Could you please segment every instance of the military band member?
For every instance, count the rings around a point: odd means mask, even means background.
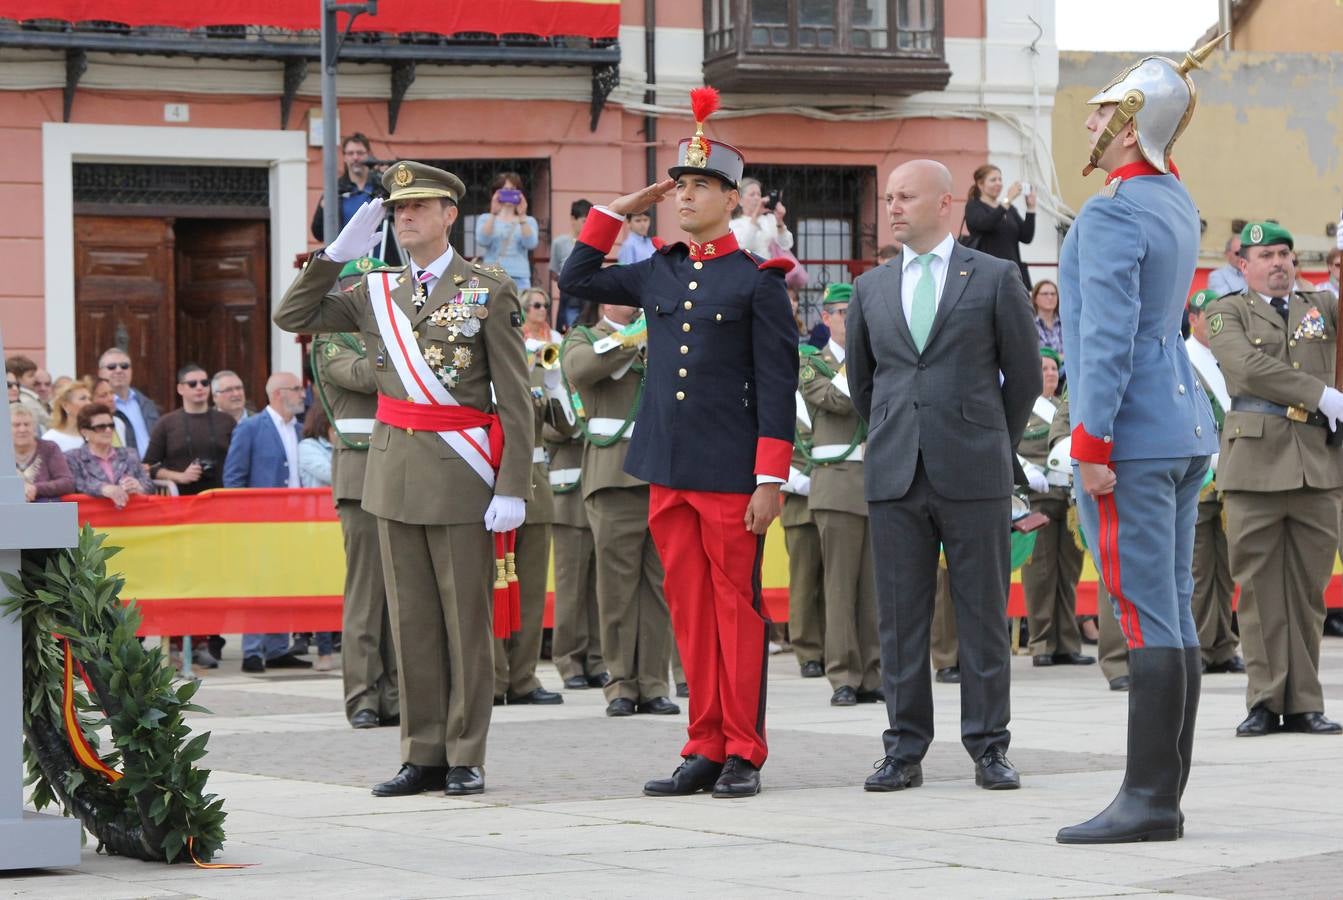
[[[1030,558],[1021,566],[1021,579],[1029,621],[1029,652],[1035,667],[1059,665],[1091,665],[1096,659],[1081,653],[1081,637],[1076,615],[1076,589],[1082,566],[1082,552],[1068,523],[1071,476],[1048,469],[1049,432],[1063,402],[1056,394],[1059,377],[1059,354],[1051,348],[1042,347],[1040,353],[1044,388],[1034,407],[1018,449],[1032,480],[1032,490],[1029,496],[1031,510],[1046,515],[1050,522],[1035,531],[1034,547]]]
[[[565,338],[562,354],[563,374],[578,396],[584,416],[580,419],[585,438],[581,479],[585,508],[596,545],[596,582],[602,649],[610,678],[604,687],[608,717],[625,717],[640,713],[667,715],[680,713],[680,707],[670,700],[667,679],[672,646],[672,627],[664,591],[664,568],[648,526],[650,485],[625,470],[644,392],[645,356],[641,321],[636,323],[636,310],[622,306],[602,306],[600,321],[577,323]]]
[[[702,122],[717,105],[717,92],[703,88],[691,93],[697,134],[681,141],[670,179],[592,210],[561,278],[561,288],[610,304],[643,307],[647,320],[649,350],[646,394],[626,464],[627,472],[651,483],[649,525],[667,570],[666,591],[690,689],[689,739],[681,751],[685,761],[670,778],[649,781],[644,788],[649,795],[685,795],[709,788],[719,797],[751,796],[759,791],[759,770],[767,755],[764,721],[769,624],[762,605],[760,566],[766,528],[777,514],[779,486],[786,481],[793,447],[798,358],[796,329],[784,283],[786,260],[765,262],[739,249],[727,223],[739,200],[738,184],[745,161],[735,148],[703,137]],[[600,268],[627,214],[645,210],[674,192],[679,223],[691,242],[670,244],[637,265]]]
[[[350,293],[327,293],[344,262],[362,256],[377,238],[386,213],[379,198],[362,207],[329,246],[315,255],[286,294],[273,318],[280,328],[296,333],[359,332],[372,358],[378,398],[361,505],[376,517],[399,671],[402,768],[395,778],[374,788],[376,796],[396,796],[443,788],[450,795],[478,793],[484,789],[483,769],[492,703],[492,587],[495,575],[496,539],[521,526],[530,489],[534,418],[521,331],[521,312],[513,283],[497,269],[468,263],[447,242],[465,187],[456,175],[410,160],[390,166],[383,177],[398,239],[412,262],[404,268],[369,273]]]
[[[861,702],[885,702],[880,687],[880,658],[872,552],[868,534],[867,507],[863,492],[863,451],[866,428],[853,406],[844,366],[845,317],[852,292],[851,284],[829,284],[823,295],[823,320],[830,332],[829,343],[817,354],[808,355],[798,371],[802,393],[812,417],[813,433],[809,456],[813,467],[809,505],[816,520],[821,542],[825,596],[825,671],[832,688],[831,706],[851,706]]]
[[[313,388],[333,427],[332,488],[344,540],[346,570],[343,603],[341,657],[346,717],[355,729],[400,725],[396,658],[383,575],[376,518],[361,507],[369,443],[376,407],[376,382],[364,342],[359,334],[339,333],[317,336],[312,345]],[[382,264],[374,259],[349,262],[342,272],[342,281],[350,270],[359,277]]]
[[[1237,652],[1238,639],[1232,625],[1235,584],[1231,574],[1223,511],[1215,479],[1219,458],[1215,453],[1211,460],[1209,477],[1200,495],[1193,553],[1194,588],[1192,610],[1201,645],[1203,672],[1208,673],[1245,673],[1245,663]],[[1210,401],[1219,436],[1222,432],[1226,411],[1231,407],[1225,379],[1211,349],[1206,308],[1217,297],[1211,289],[1193,293],[1188,302],[1190,335],[1184,342],[1196,375]]]
[[[1273,222],[1249,223],[1241,233],[1240,265],[1248,286],[1243,293],[1224,296],[1208,307],[1211,346],[1226,381],[1231,404],[1224,423],[1217,481],[1223,497],[1232,576],[1241,588],[1239,612],[1242,645],[1248,672],[1247,717],[1237,728],[1237,736],[1258,736],[1281,730],[1315,734],[1339,734],[1343,727],[1325,717],[1318,667],[1324,609],[1323,597],[1339,542],[1339,506],[1343,493],[1343,452],[1325,441],[1343,417],[1343,395],[1334,388],[1339,301],[1329,292],[1294,292],[1293,238],[1288,231]]]
[[[1170,150],[1193,113],[1195,90],[1187,73],[1211,53],[1215,40],[1175,63],[1162,57],[1147,57],[1130,67],[1089,101],[1095,108],[1085,123],[1094,143],[1084,174],[1098,167],[1108,172],[1104,189],[1084,205],[1065,239],[1060,256],[1060,306],[1073,428],[1071,454],[1077,465],[1075,491],[1082,530],[1097,559],[1129,646],[1129,748],[1125,781],[1109,807],[1086,823],[1062,829],[1056,837],[1062,843],[1101,843],[1175,839],[1183,832],[1180,798],[1189,774],[1201,669],[1199,643],[1191,612],[1193,544],[1198,497],[1216,443],[1215,426],[1206,396],[1196,379],[1180,334],[1188,284],[1197,265],[1200,231],[1198,211],[1170,162]]]
[[[796,440],[787,483],[781,489],[783,504],[779,517],[788,558],[789,617],[788,622],[789,639],[804,679],[824,676],[824,620],[825,616],[822,555],[819,533],[808,502],[812,468],[805,455],[812,439],[812,421],[800,389],[796,394]],[[799,349],[802,359],[820,351],[804,342]]]

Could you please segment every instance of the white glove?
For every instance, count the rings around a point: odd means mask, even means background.
[[[521,498],[498,495],[494,495],[484,515],[483,521],[486,529],[492,532],[499,533],[515,530],[523,524],[525,519],[525,501]]]
[[[548,393],[557,391],[561,388],[562,380],[562,371],[557,367],[552,369],[547,369],[543,371],[543,384]]]
[[[783,490],[804,497],[809,496],[811,481],[810,476],[806,475],[801,471],[790,467],[790,473],[788,481],[785,484]]]
[[[1031,491],[1039,493],[1048,493],[1050,486],[1044,472],[1039,466],[1018,457]]]
[[[1326,387],[1318,404],[1318,411],[1325,416],[1332,431],[1338,431],[1343,418],[1343,393],[1332,387]]]
[[[1217,470],[1220,454],[1219,452],[1214,452],[1210,457],[1210,470],[1215,474]]]
[[[325,249],[324,255],[333,261],[343,263],[368,255],[379,240],[384,217],[383,198],[376,198],[358,209],[337,236]]]

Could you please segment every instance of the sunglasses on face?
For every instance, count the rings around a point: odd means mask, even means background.
[[[185,380],[178,383],[193,388],[200,388],[208,386],[210,380],[206,379],[200,379],[196,380]]]
[[[105,432],[114,429],[114,423],[108,422],[104,423],[95,423],[90,425],[86,430],[97,432]]]
[[[113,363],[106,364],[102,367],[110,371],[119,369],[122,370],[130,370],[132,364],[129,362],[115,362]]]
[[[537,301],[529,304],[529,309],[535,310],[540,309],[550,309],[551,305],[550,303],[541,302]]]

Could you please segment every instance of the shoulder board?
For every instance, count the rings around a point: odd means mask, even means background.
[[[651,237],[651,242],[655,250],[659,250],[667,243],[662,238],[655,236]]]
[[[503,268],[495,264],[473,263],[472,270],[489,276],[498,280],[502,280],[508,277]]]
[[[791,271],[794,267],[793,261],[783,257],[776,257],[758,264],[758,269],[762,270],[775,269],[779,270],[785,274]]]

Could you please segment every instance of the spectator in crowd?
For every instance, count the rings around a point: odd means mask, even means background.
[[[25,500],[29,502],[52,501],[75,490],[75,482],[63,453],[55,443],[37,438],[35,416],[26,406],[11,404],[10,415],[14,456],[17,470],[24,483]]]
[[[123,414],[129,424],[125,437],[126,445],[141,452],[148,446],[151,431],[161,413],[154,401],[130,385],[133,377],[131,358],[123,349],[113,347],[103,352],[99,360],[99,375],[107,379],[115,396],[115,409]]]
[[[1238,263],[1241,240],[1239,234],[1234,234],[1227,241],[1224,247],[1225,264],[1209,273],[1207,287],[1215,292],[1216,297],[1246,291],[1247,284]]]
[[[647,211],[626,216],[627,235],[617,257],[618,264],[626,265],[640,262],[653,254],[656,250],[653,240],[648,234],[651,226],[651,218]]]
[[[330,487],[332,483],[333,436],[330,422],[322,404],[315,404],[305,415],[301,440],[298,446],[298,459],[300,486],[306,488]],[[315,636],[318,649],[318,660],[315,667],[318,671],[330,671],[334,666],[333,659],[335,635],[331,632],[317,632]],[[305,634],[300,639],[305,645],[309,636]]]
[[[92,401],[90,389],[81,381],[70,381],[54,391],[52,402],[52,416],[50,426],[43,435],[44,439],[56,444],[64,452],[78,448],[84,444],[84,440],[78,429],[77,417],[79,410]]]
[[[115,408],[115,395],[108,380],[99,376],[88,375],[83,378],[84,382],[90,386],[91,396],[91,402],[102,404],[113,410],[114,422],[114,446],[122,447],[127,446],[127,437],[130,427],[129,419],[125,415]]]
[[[52,389],[53,393],[58,390],[66,384],[74,380],[71,376],[63,375],[55,378],[52,384]]]
[[[371,156],[370,140],[363,133],[356,132],[345,137],[342,143],[342,154],[344,169],[337,182],[337,190],[340,200],[339,227],[343,227],[357,210],[377,195],[378,179],[371,177],[371,172],[365,161]],[[324,202],[319,199],[311,224],[311,232],[318,242],[324,241]]]
[[[269,404],[262,412],[239,423],[234,429],[224,466],[224,488],[296,488],[300,486],[298,453],[299,427],[296,416],[304,410],[304,389],[297,375],[277,371],[267,380],[266,389]],[[290,651],[286,633],[243,635],[243,672],[260,673],[269,668],[310,668],[312,664]]]
[[[35,372],[30,387],[47,411],[51,412],[51,398],[53,390],[53,380],[51,375],[46,369],[39,367]]]
[[[773,206],[767,206],[767,201],[762,195],[761,183],[756,179],[747,177],[740,180],[740,206],[735,217],[729,221],[729,225],[740,247],[767,259],[779,255],[772,248],[772,244],[783,250],[792,250],[794,237],[785,224],[786,208],[777,196]]]
[[[247,407],[245,388],[242,379],[234,371],[225,369],[216,373],[211,382],[211,389],[216,409],[231,416],[235,422],[239,422],[253,414]]]
[[[878,250],[876,256],[876,265],[883,265],[900,256],[902,251],[902,244],[896,243],[882,245]]]
[[[11,406],[20,402],[20,384],[16,375],[7,371],[6,376],[8,401]]]
[[[153,477],[174,483],[180,495],[192,495],[223,486],[222,472],[235,422],[229,415],[209,408],[210,380],[207,372],[199,365],[188,364],[179,370],[177,378],[177,391],[182,400],[182,407],[162,416],[154,426],[144,457]]]
[[[555,237],[552,241],[550,253],[549,271],[551,280],[555,286],[554,295],[558,302],[551,308],[551,327],[564,333],[578,317],[582,304],[582,299],[572,297],[558,288],[558,279],[564,265],[572,251],[575,242],[592,204],[586,198],[572,202],[570,209],[571,219],[569,232]]]
[[[1035,321],[1041,347],[1053,350],[1062,360],[1062,331],[1061,322],[1058,315],[1059,297],[1057,285],[1053,281],[1043,280],[1031,289],[1031,298]]]
[[[537,246],[539,238],[538,222],[527,213],[528,206],[521,175],[515,172],[505,172],[496,176],[491,185],[492,194],[489,213],[479,216],[475,225],[476,249],[483,263],[500,266],[513,281],[520,292],[531,286],[531,272],[529,252]]]
[[[1001,170],[990,163],[977,168],[974,173],[974,183],[969,191],[964,216],[965,225],[975,249],[993,256],[1016,263],[1027,288],[1032,286],[1027,266],[1021,261],[1020,244],[1032,242],[1035,230],[1036,195],[1033,190],[1025,194],[1026,213],[1024,218],[1013,204],[1023,191],[1022,182],[1014,182],[1004,191]]]
[[[6,369],[7,377],[12,376],[18,381],[18,401],[32,412],[39,432],[47,428],[50,416],[45,405],[40,399],[33,386],[38,370],[36,363],[29,357],[22,355],[14,355],[6,358]]]
[[[106,405],[94,402],[84,406],[78,413],[77,422],[86,444],[65,454],[74,480],[74,491],[92,496],[109,498],[118,510],[124,508],[132,495],[147,495],[153,493],[153,486],[145,472],[138,454],[133,448],[114,446],[115,426],[112,410]]]
[[[1337,247],[1330,250],[1326,256],[1326,265],[1328,272],[1328,279],[1313,285],[1316,291],[1330,291],[1336,299],[1340,297],[1340,271],[1343,260],[1343,250]]]
[[[795,323],[799,333],[799,345],[809,345],[819,350],[825,347],[830,339],[830,330],[823,321],[819,321],[809,330],[801,316],[799,292],[793,288],[787,288]]]

